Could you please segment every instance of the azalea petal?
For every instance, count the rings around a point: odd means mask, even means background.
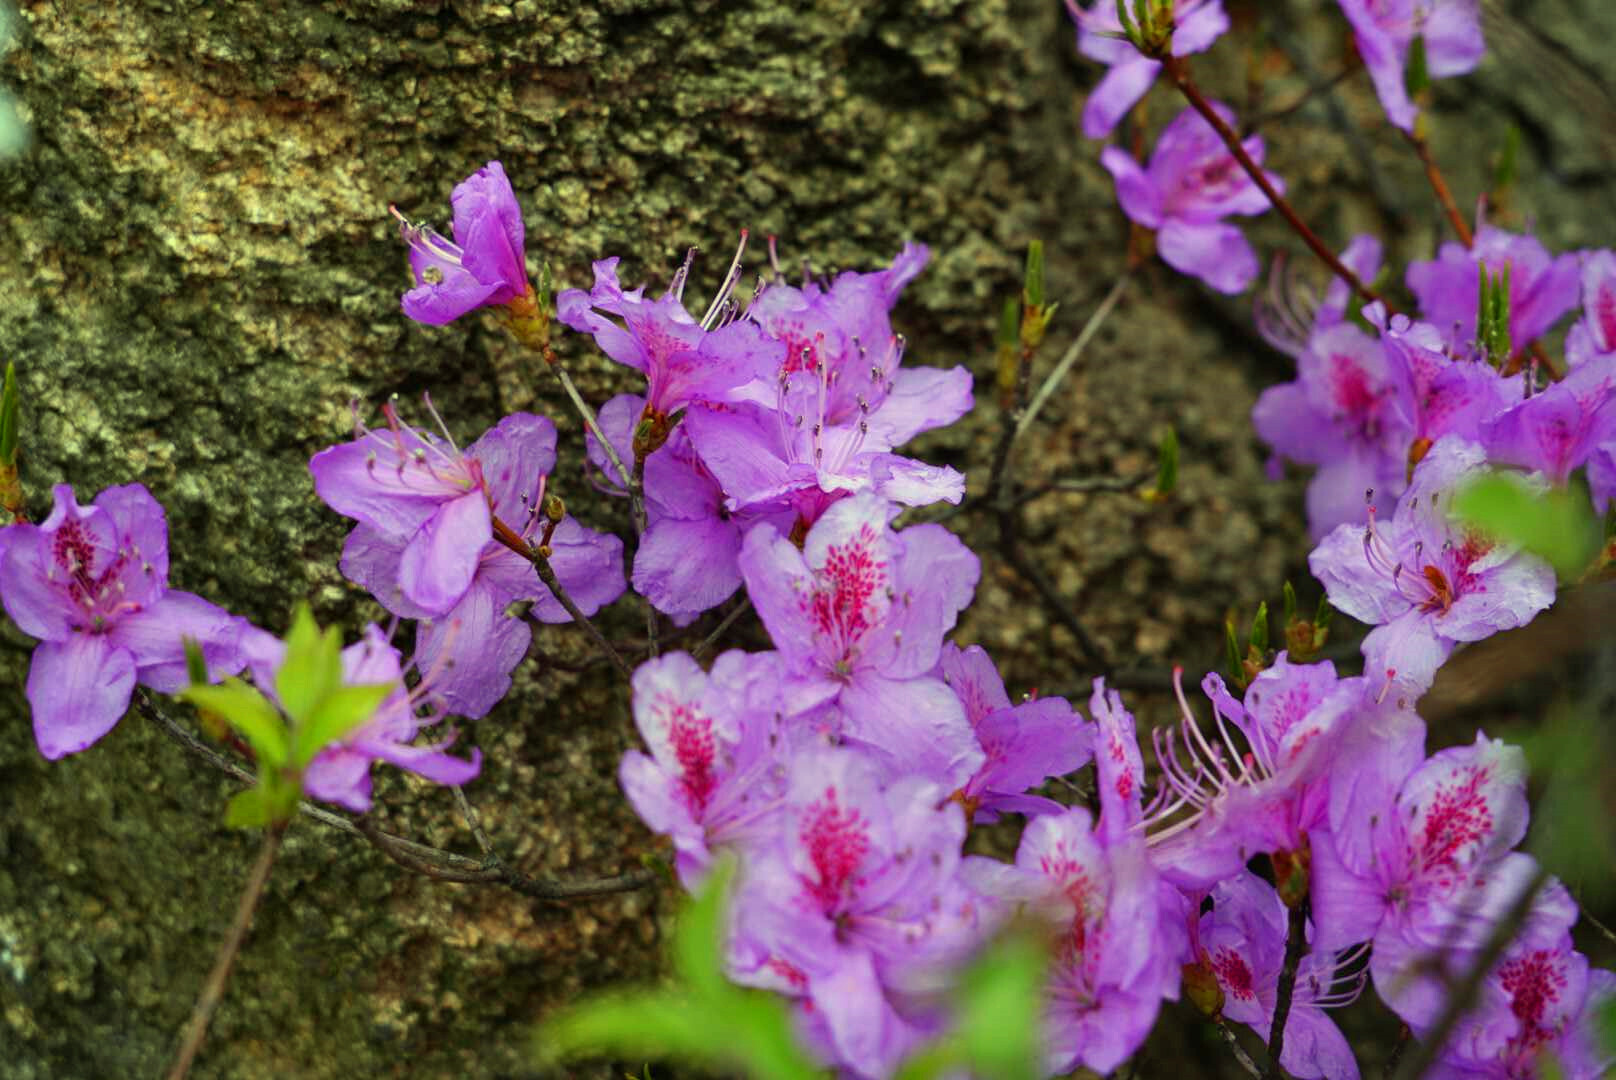
[[[483,717],[509,692],[512,672],[526,656],[532,633],[524,621],[504,614],[505,600],[479,579],[473,583],[459,602],[445,614],[420,625],[417,636],[416,661],[425,683],[449,713],[473,719]]]
[[[99,634],[73,634],[64,642],[44,642],[35,649],[25,690],[32,709],[34,733],[40,751],[49,761],[86,749],[113,728],[127,709],[136,678],[134,657]]]
[[[1242,292],[1258,277],[1260,267],[1255,251],[1237,226],[1224,223],[1193,224],[1176,217],[1167,217],[1157,234],[1158,253],[1168,264],[1186,274],[1200,279],[1219,292],[1232,295]]]
[[[457,602],[471,584],[482,549],[492,541],[491,517],[486,499],[482,490],[473,490],[440,506],[407,544],[400,559],[399,582],[407,599],[428,611],[445,612]]]
[[[141,611],[126,615],[110,625],[106,635],[115,647],[127,650],[136,663],[139,683],[164,693],[175,693],[190,683],[184,647],[187,638],[200,645],[210,682],[241,671],[247,660],[238,647],[245,621],[191,593],[170,590],[153,605]]]

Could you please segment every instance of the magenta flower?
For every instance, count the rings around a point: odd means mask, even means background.
[[[649,302],[643,298],[643,287],[626,292],[619,286],[616,257],[594,262],[595,287],[588,293],[573,288],[557,295],[557,318],[572,329],[594,336],[597,346],[613,360],[640,371],[647,377],[646,415],[666,419],[696,401],[720,401],[745,383],[772,375],[783,357],[783,346],[766,338],[754,324],[738,320],[713,331],[697,322],[682,306],[683,273],[665,296]]]
[[[920,774],[956,790],[985,762],[959,698],[931,674],[940,656],[943,636],[970,600],[980,574],[979,560],[951,533],[940,525],[916,525],[897,534],[889,526],[898,509],[867,492],[835,503],[808,533],[800,549],[768,523],[757,524],[744,540],[739,562],[753,603],[784,660],[788,678],[784,691],[788,712],[798,712],[835,699],[845,716],[844,734],[888,762],[895,775]]]
[[[1022,877],[1037,883],[1041,910],[1062,928],[1053,963],[1044,1018],[1045,1070],[1064,1074],[1080,1065],[1103,1074],[1117,1067],[1140,1046],[1153,1025],[1162,1000],[1177,998],[1180,965],[1185,949],[1185,910],[1175,891],[1159,879],[1146,856],[1142,834],[1125,830],[1113,834],[1092,825],[1088,811],[1080,808],[1034,818],[1023,832],[1014,867]]]
[[[544,521],[530,511],[542,503],[545,480],[555,461],[555,428],[549,419],[520,412],[506,417],[462,453],[399,423],[389,405],[390,433],[368,432],[355,441],[321,451],[310,463],[320,495],[336,510],[361,522],[345,543],[341,566],[346,577],[370,591],[393,614],[424,621],[417,639],[417,659],[432,676],[440,698],[452,713],[473,718],[485,715],[510,687],[510,673],[526,654],[531,634],[525,623],[504,613],[513,600],[533,601],[532,615],[543,622],[564,623],[571,619],[524,558],[493,539],[491,523],[496,516],[537,544]],[[584,528],[568,515],[549,536],[550,565],[584,614],[592,615],[625,591],[620,539]]]
[[[34,652],[26,687],[38,749],[50,761],[84,750],[110,731],[126,711],[135,683],[169,694],[188,685],[183,639],[192,638],[200,644],[211,681],[238,672],[244,664],[238,645],[243,622],[194,594],[169,589],[166,521],[163,509],[142,485],[132,484],[102,490],[89,508],[79,506],[69,485],[54,487],[54,509],[41,526],[23,523],[0,529],[0,600],[19,629],[42,642]]]
[[[1598,1027],[1598,1018],[1616,995],[1616,975],[1604,970],[1590,970],[1587,958],[1574,950],[1569,933],[1550,941],[1524,939],[1514,942],[1484,981],[1479,1009],[1467,1016],[1443,1049],[1439,1063],[1428,1075],[1446,1080],[1491,1078],[1505,1080],[1538,1076],[1542,1057],[1551,1054],[1564,1080],[1593,1080],[1606,1075],[1616,1059]]]
[[[1339,0],[1341,8],[1353,28],[1356,43],[1388,119],[1402,130],[1411,132],[1418,110],[1407,93],[1405,69],[1414,38],[1421,37],[1426,57],[1426,70],[1431,78],[1447,78],[1467,73],[1477,66],[1485,52],[1478,0]]]
[[[651,829],[671,837],[676,848],[678,872],[686,886],[694,889],[709,868],[715,847],[753,845],[774,837],[784,804],[785,768],[776,751],[778,656],[730,651],[718,657],[709,676],[687,653],[673,653],[642,663],[634,675],[634,715],[637,728],[652,753],[626,752],[618,776],[631,805]]]
[[[1067,0],[1067,8],[1078,29],[1078,48],[1082,55],[1110,66],[1110,70],[1089,95],[1082,114],[1083,134],[1090,139],[1107,137],[1123,116],[1151,89],[1162,64],[1143,55],[1129,42],[1119,37],[1121,29],[1114,0],[1097,0],[1086,11],[1074,0]],[[1230,26],[1220,0],[1177,0],[1173,10],[1174,26],[1172,55],[1185,56],[1207,50]]]
[[[1003,812],[1028,814],[1061,813],[1066,807],[1050,799],[1025,793],[1049,778],[1073,773],[1092,758],[1093,731],[1063,698],[1040,698],[1013,706],[993,662],[979,645],[964,649],[947,642],[935,672],[959,698],[986,759],[958,793],[973,822],[991,823]]]
[[[1453,242],[1443,244],[1435,260],[1410,263],[1405,280],[1420,302],[1422,317],[1436,326],[1452,349],[1462,352],[1473,342],[1477,322],[1480,268],[1484,265],[1493,276],[1501,273],[1507,265],[1510,271],[1510,334],[1514,350],[1523,350],[1577,304],[1580,269],[1576,254],[1553,255],[1531,234],[1515,234],[1484,224],[1476,232],[1472,248]]]
[[[429,227],[413,224],[401,217],[403,238],[409,243],[411,265],[417,285],[402,297],[403,310],[412,320],[431,325],[443,325],[478,307],[510,303],[528,294],[529,287],[524,259],[524,228],[520,208],[500,162],[492,161],[454,188],[452,195],[454,243]]]
[[[1554,486],[1565,486],[1572,471],[1588,462],[1598,446],[1616,438],[1616,352],[1590,358],[1573,368],[1566,377],[1492,418],[1484,427],[1482,440],[1490,460],[1538,471]]]
[[[1251,1027],[1264,1042],[1269,1039],[1288,933],[1287,910],[1274,887],[1243,868],[1211,889],[1212,910],[1199,916],[1198,939],[1201,958],[1214,975],[1224,995],[1223,1016]],[[1365,949],[1346,954],[1312,951],[1303,957],[1296,973],[1291,1007],[1287,1017],[1281,1063],[1287,1073],[1301,1080],[1357,1080],[1360,1074],[1349,1044],[1325,1010],[1350,1004],[1360,993],[1367,977],[1361,963]]]
[[[1135,223],[1157,231],[1157,249],[1163,260],[1179,271],[1202,280],[1218,291],[1231,294],[1242,292],[1256,277],[1260,268],[1256,254],[1238,227],[1223,222],[1228,215],[1257,215],[1269,210],[1269,200],[1239,165],[1208,122],[1191,108],[1185,108],[1160,134],[1148,166],[1143,170],[1127,152],[1115,146],[1105,148],[1100,159],[1115,179],[1119,201],[1126,215]],[[1261,137],[1253,135],[1242,144],[1259,165],[1265,152]],[[1219,102],[1211,105],[1226,122],[1234,123],[1233,112]],[[1275,190],[1283,191],[1283,180],[1268,173]]]
[[[1372,520],[1369,526],[1339,526],[1308,556],[1311,571],[1324,585],[1331,604],[1346,615],[1375,626],[1363,643],[1366,671],[1374,683],[1394,682],[1418,694],[1429,687],[1436,671],[1458,643],[1481,640],[1502,629],[1524,625],[1554,601],[1555,572],[1541,559],[1467,532],[1448,519],[1447,503],[1453,491],[1485,466],[1485,453],[1479,445],[1451,437],[1439,440],[1419,466],[1390,523]]]
[[[1399,427],[1411,435],[1405,460],[1412,469],[1436,441],[1451,436],[1479,443],[1486,422],[1522,399],[1525,384],[1522,376],[1503,377],[1491,365],[1467,359],[1454,359],[1436,327],[1428,323],[1413,323],[1401,314],[1385,321],[1379,304],[1369,310],[1370,319],[1380,326],[1387,372],[1393,387],[1393,404],[1399,418]],[[1403,483],[1390,490],[1375,489],[1378,496],[1402,491]]]
[[[303,771],[303,789],[314,797],[362,814],[371,807],[371,765],[381,760],[443,785],[463,785],[478,776],[481,752],[474,748],[469,761],[442,752],[454,739],[453,733],[439,743],[419,747],[413,742],[422,728],[441,720],[441,714],[419,715],[416,707],[434,703],[435,689],[429,677],[406,691],[400,655],[376,626],[368,625],[361,640],[342,651],[342,678],[349,685],[397,683],[399,689],[380,704],[375,715],[339,742],[320,751]],[[242,633],[242,649],[259,690],[275,698],[275,675],[285,657],[285,643],[262,630],[250,626]]]
[[[777,841],[750,859],[734,904],[730,973],[739,982],[806,999],[821,1022],[835,1061],[862,1077],[886,1077],[923,1034],[900,1010],[906,999],[936,990],[939,972],[955,964],[983,937],[981,901],[957,879],[966,822],[945,788],[913,776],[882,789],[878,767],[857,751],[828,749],[797,756],[792,763]]]
[[[1616,354],[1616,252],[1601,250],[1584,254],[1581,270],[1581,287],[1582,317],[1571,327],[1566,340],[1566,355],[1570,366],[1575,367],[1592,358]]]

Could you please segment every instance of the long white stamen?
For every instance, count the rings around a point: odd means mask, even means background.
[[[740,278],[742,271],[741,263],[749,235],[748,230],[742,228],[738,246],[730,267],[725,276],[724,280],[703,317],[700,324],[704,330],[711,330],[715,320]]]

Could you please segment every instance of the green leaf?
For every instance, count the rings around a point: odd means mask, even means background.
[[[1041,240],[1034,240],[1029,244],[1025,266],[1023,300],[1026,305],[1033,308],[1042,308],[1045,300],[1045,267],[1044,252]]]
[[[1249,638],[1250,647],[1260,656],[1266,655],[1269,643],[1269,621],[1266,600],[1259,604],[1252,623]]]
[[[710,998],[729,986],[722,972],[721,961],[724,950],[724,924],[727,893],[736,873],[734,859],[723,859],[715,866],[701,892],[682,915],[674,936],[674,968],[701,996]]]
[[[1405,69],[1405,86],[1409,97],[1414,100],[1427,89],[1430,83],[1425,40],[1422,34],[1417,34],[1412,40]]]
[[[340,741],[372,718],[383,701],[400,686],[397,682],[339,686],[315,703],[310,714],[295,730],[292,765],[300,771],[324,748]]]
[[[1600,549],[1600,530],[1587,494],[1577,488],[1539,491],[1514,473],[1489,472],[1463,488],[1453,497],[1452,512],[1461,521],[1499,541],[1518,546],[1549,561],[1563,583],[1573,581],[1583,573]]]
[[[336,630],[321,633],[306,603],[299,605],[293,616],[292,626],[286,638],[286,655],[275,677],[276,692],[287,715],[299,726],[307,720],[317,704],[341,684],[341,647]]]
[[[1231,678],[1242,688],[1245,684],[1245,677],[1243,663],[1243,657],[1238,634],[1235,627],[1234,615],[1232,611],[1225,621],[1227,659]]]
[[[256,828],[269,826],[274,819],[271,803],[264,788],[260,786],[254,786],[238,793],[231,798],[228,804],[225,818],[227,826],[238,828]]]
[[[184,650],[188,680],[191,685],[206,685],[209,681],[204,653],[198,641],[194,638],[186,636],[182,638],[182,646]]]
[[[0,385],[0,466],[15,466],[18,446],[19,402],[14,363],[7,361],[3,381]]]
[[[181,699],[220,715],[248,740],[263,767],[277,769],[285,766],[290,756],[290,737],[281,715],[260,691],[236,678],[231,678],[216,686],[201,685],[188,687],[177,695]]]
[[[1158,455],[1158,473],[1155,489],[1158,495],[1164,497],[1171,494],[1176,488],[1179,459],[1179,445],[1175,429],[1169,425],[1160,445]]]
[[[996,1080],[1034,1080],[1039,1075],[1040,1043],[1039,1021],[1048,952],[1041,942],[1028,934],[1013,934],[993,944],[963,976],[957,1001],[959,1019],[958,1039],[964,1054],[974,1071]]]
[[[1293,587],[1287,579],[1283,586],[1283,602],[1284,624],[1287,628],[1295,621],[1297,609],[1297,598]]]
[[[1014,349],[1019,340],[1019,322],[1021,311],[1021,304],[1013,297],[1007,297],[1001,317],[996,343],[1001,348]]]

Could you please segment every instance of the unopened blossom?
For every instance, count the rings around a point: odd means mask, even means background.
[[[1616,355],[1616,253],[1607,249],[1584,254],[1581,269],[1581,292],[1582,316],[1568,331],[1565,350],[1568,362],[1573,368],[1594,357]]]
[[[1393,125],[1411,133],[1419,109],[1407,94],[1406,69],[1415,38],[1423,43],[1426,73],[1433,79],[1455,77],[1475,69],[1485,52],[1478,0],[1338,0],[1354,31],[1355,41],[1386,115]]]
[[[1288,911],[1274,887],[1243,868],[1211,889],[1212,909],[1199,916],[1198,941],[1202,962],[1211,970],[1223,994],[1222,1016],[1250,1027],[1264,1043],[1269,1039],[1288,936]],[[1310,951],[1301,960],[1294,977],[1292,1001],[1286,1019],[1281,1064],[1287,1073],[1301,1080],[1356,1080],[1361,1075],[1349,1044],[1325,1010],[1353,1002],[1364,986],[1363,948],[1349,953]]]
[[[345,543],[341,564],[344,575],[367,589],[393,614],[424,621],[417,640],[418,661],[433,671],[440,698],[457,716],[484,716],[509,688],[511,672],[526,654],[531,632],[522,620],[506,615],[506,607],[518,600],[531,601],[533,617],[557,624],[572,619],[525,558],[493,539],[492,520],[497,517],[534,546],[547,536],[551,569],[582,612],[590,616],[625,591],[620,539],[585,528],[567,515],[552,530],[541,512],[546,476],[554,468],[556,432],[550,419],[523,413],[509,415],[463,451],[401,424],[389,405],[390,430],[365,432],[358,440],[322,451],[311,462],[318,492],[336,510],[361,522]]]
[[[687,652],[670,653],[642,664],[635,672],[633,708],[636,725],[651,754],[630,750],[620,764],[619,779],[631,804],[650,828],[673,839],[680,878],[693,889],[710,866],[713,849],[771,838],[784,805],[785,767],[773,744],[778,740],[777,656],[729,651],[718,657],[708,675]]]
[[[508,304],[525,296],[530,289],[524,261],[524,226],[519,205],[500,162],[492,161],[453,189],[453,243],[429,227],[403,220],[402,233],[409,246],[411,266],[417,285],[402,297],[403,310],[412,320],[432,325],[443,325],[478,307]]]
[[[53,487],[54,509],[40,526],[20,522],[0,530],[0,601],[19,629],[40,641],[33,654],[26,687],[38,750],[51,761],[85,749],[106,734],[124,714],[136,683],[170,694],[189,684],[183,641],[190,638],[200,645],[210,681],[232,674],[244,666],[238,645],[243,622],[194,594],[168,589],[168,542],[164,510],[141,484],[105,488],[88,507],[78,505],[69,484]]]
[[[1441,1051],[1439,1060],[1428,1075],[1444,1080],[1518,1080],[1542,1075],[1545,1056],[1553,1059],[1563,1080],[1595,1080],[1606,1075],[1616,1060],[1598,1020],[1616,996],[1616,974],[1591,968],[1586,957],[1574,950],[1569,933],[1547,940],[1526,938],[1514,940],[1483,982],[1477,1008],[1467,1013]]]
[[[1481,438],[1490,460],[1536,471],[1555,486],[1564,487],[1572,471],[1586,464],[1599,445],[1616,439],[1616,352],[1588,359],[1571,370],[1566,376],[1487,421]]]
[[[1075,0],[1067,0],[1067,8],[1077,27],[1079,53],[1109,66],[1109,71],[1087,97],[1082,115],[1083,133],[1087,138],[1103,138],[1109,135],[1122,117],[1147,94],[1159,73],[1162,64],[1141,54],[1135,46],[1121,36],[1122,29],[1114,0],[1095,0],[1085,8]],[[1173,11],[1172,55],[1180,57],[1207,50],[1230,26],[1221,0],[1176,0]]]
[[[979,645],[962,649],[949,642],[943,648],[936,672],[960,700],[985,756],[985,761],[960,790],[957,796],[971,814],[973,822],[989,823],[1005,812],[1031,814],[1062,812],[1066,807],[1050,799],[1026,793],[1049,778],[1073,773],[1092,758],[1093,731],[1063,698],[1036,698],[1013,706],[992,660]]]
[[[779,343],[766,338],[753,323],[736,320],[715,330],[701,324],[682,304],[683,272],[670,290],[658,299],[645,300],[643,287],[624,291],[617,276],[617,257],[594,262],[594,286],[590,292],[570,288],[557,295],[557,318],[571,328],[593,336],[598,347],[612,360],[640,371],[647,377],[645,415],[660,424],[696,401],[724,400],[736,387],[773,373],[785,351]]]
[[[1270,209],[1267,197],[1236,160],[1210,124],[1192,108],[1186,107],[1160,134],[1148,165],[1143,169],[1128,152],[1114,146],[1105,148],[1100,159],[1115,179],[1120,206],[1132,222],[1156,231],[1157,252],[1169,265],[1227,294],[1241,293],[1260,272],[1257,255],[1238,227],[1223,220],[1230,215],[1257,215]],[[1248,155],[1260,166],[1265,152],[1262,138],[1254,134],[1242,143]],[[1227,124],[1234,124],[1234,114],[1223,103],[1211,102],[1212,107]],[[1283,180],[1266,173],[1275,190],[1283,191]]]
[[[939,659],[943,637],[972,597],[981,570],[978,558],[941,525],[922,524],[897,532],[889,525],[899,508],[865,492],[833,504],[806,535],[800,548],[768,523],[757,524],[744,539],[739,562],[751,600],[785,662],[787,710],[800,711],[834,699],[845,715],[844,736],[878,754],[898,774],[917,773],[956,789],[985,762],[960,700],[932,672]]]
[[[734,903],[729,972],[738,982],[809,1000],[830,1045],[833,1062],[861,1077],[887,1077],[925,1033],[898,1010],[906,997],[936,991],[939,971],[958,963],[982,938],[984,927],[978,897],[957,877],[966,824],[959,805],[948,801],[946,788],[913,775],[883,787],[880,769],[862,753],[848,749],[826,749],[794,757],[775,844],[752,854]]]
[[[1432,1022],[1446,999],[1447,985],[1430,967],[1431,957],[1446,952],[1464,969],[1464,956],[1480,948],[1493,924],[1509,908],[1536,870],[1530,856],[1509,853],[1527,831],[1526,762],[1520,750],[1479,734],[1474,744],[1437,752],[1403,781],[1395,795],[1376,806],[1361,801],[1353,813],[1332,818],[1330,834],[1315,835],[1312,847],[1314,946],[1328,949],[1373,940],[1371,968],[1378,994],[1412,1025]],[[1575,920],[1575,906],[1563,888],[1555,883],[1540,893],[1526,932],[1559,934]]]
[[[436,708],[435,689],[428,674],[411,689],[404,687],[402,657],[376,625],[368,625],[360,641],[342,650],[342,678],[345,685],[396,683],[398,689],[383,700],[372,717],[347,734],[342,740],[321,750],[302,772],[302,788],[311,796],[362,814],[370,809],[372,787],[371,766],[380,760],[444,785],[463,785],[478,776],[481,752],[474,748],[468,760],[443,752],[454,740],[453,733],[436,744],[416,745],[414,741],[423,728],[442,719],[441,710],[422,715],[417,708]],[[259,689],[274,699],[277,673],[285,657],[286,643],[255,627],[244,629],[241,648]]]
[[[1183,906],[1173,890],[1158,878],[1146,854],[1143,836],[1136,831],[1104,831],[1083,808],[1039,816],[1027,824],[1016,856],[1015,871],[1034,884],[1037,910],[1059,928],[1043,1014],[1046,1073],[1065,1073],[1081,1065],[1104,1075],[1137,1050],[1154,1024],[1162,1000],[1177,998],[1180,963],[1185,947]]]
[[[1516,234],[1485,224],[1477,229],[1471,248],[1455,242],[1443,243],[1435,260],[1410,262],[1405,282],[1418,299],[1422,318],[1435,325],[1451,348],[1462,351],[1470,349],[1476,336],[1480,273],[1483,265],[1494,278],[1509,269],[1510,340],[1517,353],[1542,336],[1565,314],[1577,306],[1580,269],[1576,254],[1553,256],[1532,234]]]
[[[1414,472],[1413,479],[1389,522],[1372,515],[1369,526],[1340,525],[1309,555],[1309,566],[1337,610],[1375,627],[1363,642],[1366,671],[1373,681],[1398,684],[1417,694],[1430,686],[1436,670],[1458,643],[1480,640],[1498,631],[1524,625],[1554,600],[1555,575],[1544,560],[1468,530],[1448,516],[1452,494],[1485,466],[1486,454],[1480,445],[1451,437],[1438,441]]]

